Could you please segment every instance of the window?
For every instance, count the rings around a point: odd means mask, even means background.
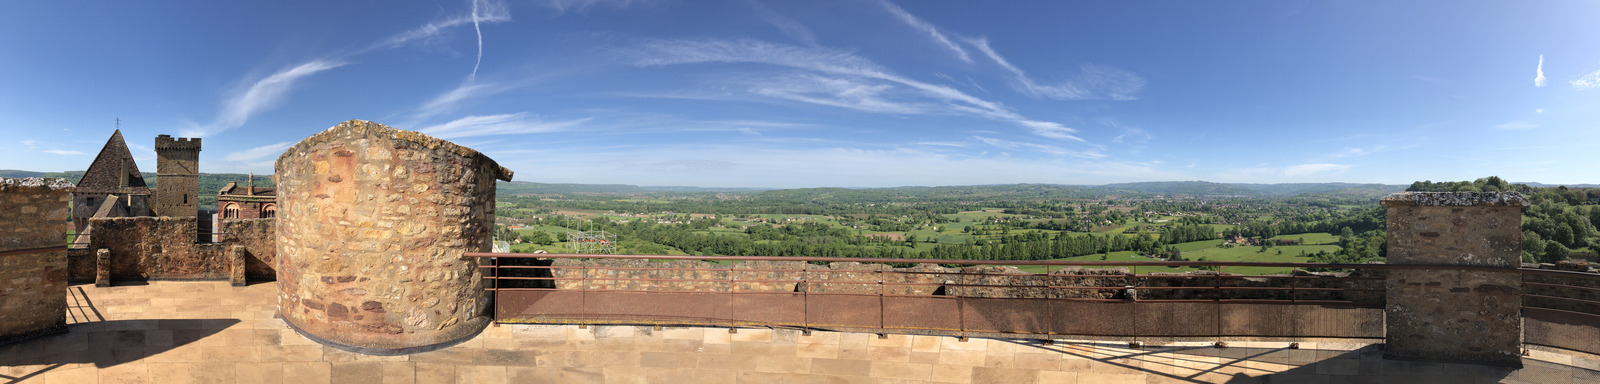
[[[239,218],[239,209],[238,205],[233,203],[229,203],[224,210],[224,218]]]
[[[275,205],[268,205],[263,208],[261,218],[274,218],[276,209]]]

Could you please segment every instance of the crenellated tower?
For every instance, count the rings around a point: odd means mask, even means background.
[[[163,133],[155,138],[155,148],[157,155],[157,178],[152,209],[155,216],[192,217],[197,216],[198,206],[198,154],[201,149],[201,138],[174,138]]]

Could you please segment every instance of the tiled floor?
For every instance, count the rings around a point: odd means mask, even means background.
[[[1600,360],[1536,349],[1522,370],[1466,365],[1383,360],[1375,345],[1335,341],[1303,342],[1300,349],[1286,349],[1287,343],[1234,342],[1222,350],[1201,343],[1130,349],[1124,344],[1084,342],[1043,345],[1023,340],[891,335],[882,339],[870,334],[818,332],[806,337],[793,330],[742,329],[733,335],[720,328],[595,327],[514,325],[492,327],[466,343],[437,351],[390,357],[359,355],[319,345],[293,332],[273,317],[275,285],[269,283],[236,288],[221,282],[157,282],[144,285],[104,288],[82,285],[69,289],[71,333],[0,347],[0,383],[361,383],[968,383],[1038,383],[1291,382],[1322,383],[1363,382],[1519,382],[1542,383],[1600,382]]]

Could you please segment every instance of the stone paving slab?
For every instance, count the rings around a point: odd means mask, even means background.
[[[1600,358],[1569,351],[1534,348],[1520,370],[1474,365],[1385,360],[1370,340],[1300,339],[1300,349],[1288,349],[1289,342],[1233,341],[1220,350],[1207,342],[1168,343],[1137,348],[1105,341],[1064,341],[1048,345],[1032,340],[909,335],[886,335],[815,331],[809,336],[787,329],[742,329],[730,334],[726,328],[539,325],[506,325],[491,327],[469,341],[445,349],[403,356],[368,356],[327,347],[304,338],[274,318],[276,285],[268,283],[233,288],[225,282],[153,282],[146,284],[100,288],[81,284],[69,288],[69,333],[0,347],[0,383],[363,383],[1107,383],[1414,383],[1600,383]]]

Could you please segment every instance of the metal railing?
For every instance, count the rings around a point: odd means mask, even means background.
[[[851,258],[467,253],[471,257],[493,258],[482,265],[493,286],[496,321],[507,323],[632,324],[727,326],[772,326],[895,333],[980,334],[1197,337],[1249,336],[1382,338],[1383,277],[1372,270],[1413,267],[1405,266],[1300,263],[1004,261]],[[1226,274],[1227,267],[1334,268],[1358,271],[1345,275],[1299,273],[1263,276]],[[1220,270],[1188,274],[1138,273],[1165,267],[1206,267]],[[1045,273],[1021,273],[998,266],[1044,266]],[[1128,267],[1122,270],[1071,267]],[[824,262],[869,264],[813,265]]]
[[[1447,265],[1184,261],[1162,262],[878,259],[858,258],[468,253],[469,257],[487,258],[481,266],[495,296],[494,318],[501,323],[692,325],[727,327],[760,326],[842,330],[879,333],[988,334],[1050,338],[1060,335],[1135,337],[1310,337],[1383,338],[1386,279],[1389,270],[1422,270],[1518,273],[1521,281],[1524,342],[1600,354],[1600,274],[1565,270]],[[1294,273],[1275,275],[1226,274],[1229,268],[1293,268]],[[1199,266],[1216,271],[1180,274],[1139,271]],[[1002,266],[1044,266],[1044,273],[1022,273]],[[1308,268],[1346,271],[1341,273],[1307,273]]]

